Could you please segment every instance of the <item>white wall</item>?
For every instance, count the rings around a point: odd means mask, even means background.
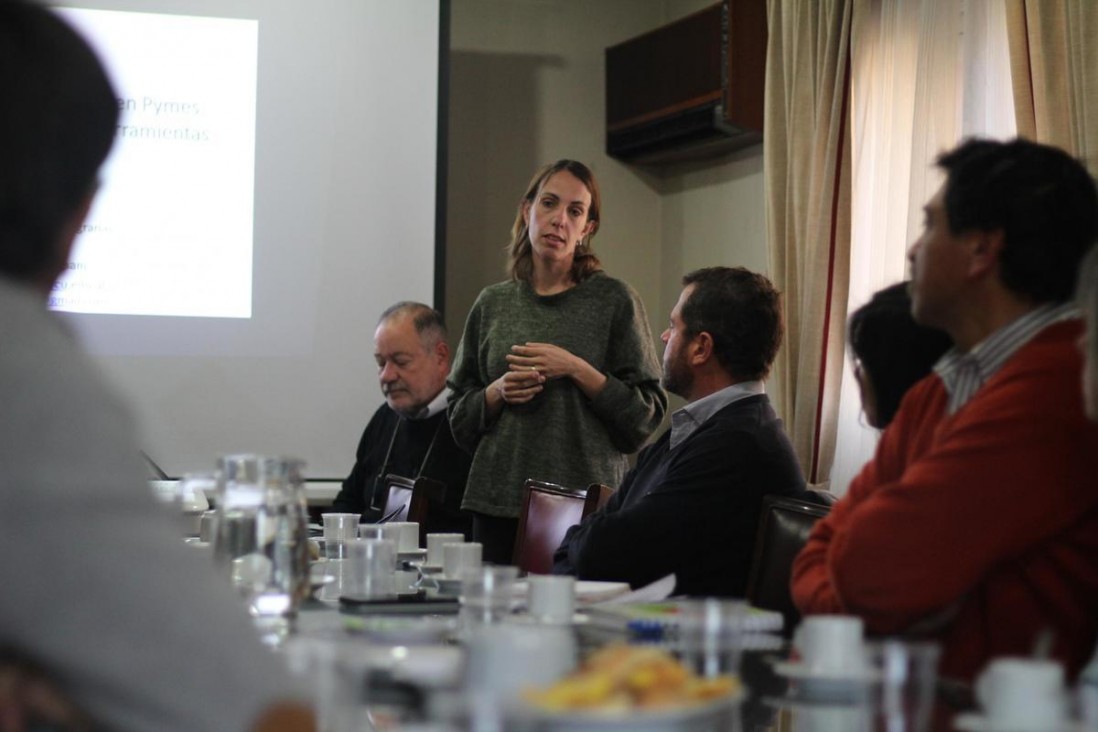
[[[683,165],[658,172],[626,165],[605,155],[604,49],[713,3],[683,0],[456,0],[451,7],[451,78],[447,233],[446,316],[455,342],[471,305],[481,287],[504,278],[504,251],[519,198],[537,166],[566,156],[587,162],[599,177],[603,198],[602,226],[594,244],[608,272],[632,284],[644,301],[657,338],[679,293],[681,276],[690,269],[713,265],[740,265],[767,272],[761,144],[721,159]]]

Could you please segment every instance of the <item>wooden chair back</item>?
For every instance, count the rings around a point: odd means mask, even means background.
[[[434,530],[431,525],[432,506],[442,505],[445,493],[445,484],[439,481],[424,476],[416,479],[390,474],[383,478],[388,487],[386,504],[382,515],[387,517],[393,514],[388,520],[393,521],[413,521],[419,523],[420,547],[425,546],[426,534]]]
[[[593,483],[588,486],[588,490],[583,515],[585,517],[606,505],[610,498],[614,494],[615,489],[604,484],[597,483]]]
[[[525,482],[512,563],[525,573],[547,574],[551,571],[553,554],[560,544],[568,528],[580,522],[583,517],[595,509],[599,491],[591,489],[570,489],[560,485],[530,479]]]

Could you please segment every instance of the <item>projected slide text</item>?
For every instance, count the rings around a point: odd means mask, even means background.
[[[101,172],[100,188],[90,213],[77,238],[68,271],[56,285],[49,301],[54,310],[83,313],[239,318],[252,315],[254,174],[258,21],[65,8],[59,11],[90,40],[110,71],[118,96],[119,118],[114,149]]]

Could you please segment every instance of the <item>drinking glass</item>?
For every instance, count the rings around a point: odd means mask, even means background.
[[[325,546],[325,557],[330,560],[341,560],[344,556],[344,542],[357,538],[359,515],[354,513],[323,513],[321,517],[323,526],[323,535]]]
[[[389,598],[395,596],[394,576],[396,545],[393,541],[385,539],[355,539],[346,542],[346,552],[343,594],[348,597],[361,600]]]
[[[475,626],[498,623],[510,613],[518,569],[513,566],[482,566],[474,569],[465,569],[461,575],[461,611],[462,625],[467,629]]]
[[[709,677],[738,672],[743,643],[743,637],[748,609],[745,602],[709,598],[681,602],[680,637],[680,654],[686,664],[702,677]]]
[[[890,639],[867,644],[867,657],[871,665],[874,693],[873,704],[877,728],[889,732],[924,732],[930,729],[933,711],[940,646],[930,642],[915,642]]]
[[[389,542],[393,545],[392,570],[395,571],[400,568],[399,549],[402,531],[401,527],[388,524],[359,524],[358,529],[359,538],[366,539],[383,540]]]
[[[218,516],[213,549],[215,561],[228,571],[236,588],[240,591],[265,641],[278,644],[289,630],[289,620],[295,615],[300,602],[309,594],[307,523],[303,486],[303,461],[293,458],[267,457],[251,454],[225,456],[219,459]]]

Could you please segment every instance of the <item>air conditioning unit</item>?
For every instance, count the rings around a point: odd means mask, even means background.
[[[661,164],[710,157],[761,142],[762,136],[767,35],[766,0],[725,0],[672,23],[606,49],[607,153],[613,157],[635,164]]]

